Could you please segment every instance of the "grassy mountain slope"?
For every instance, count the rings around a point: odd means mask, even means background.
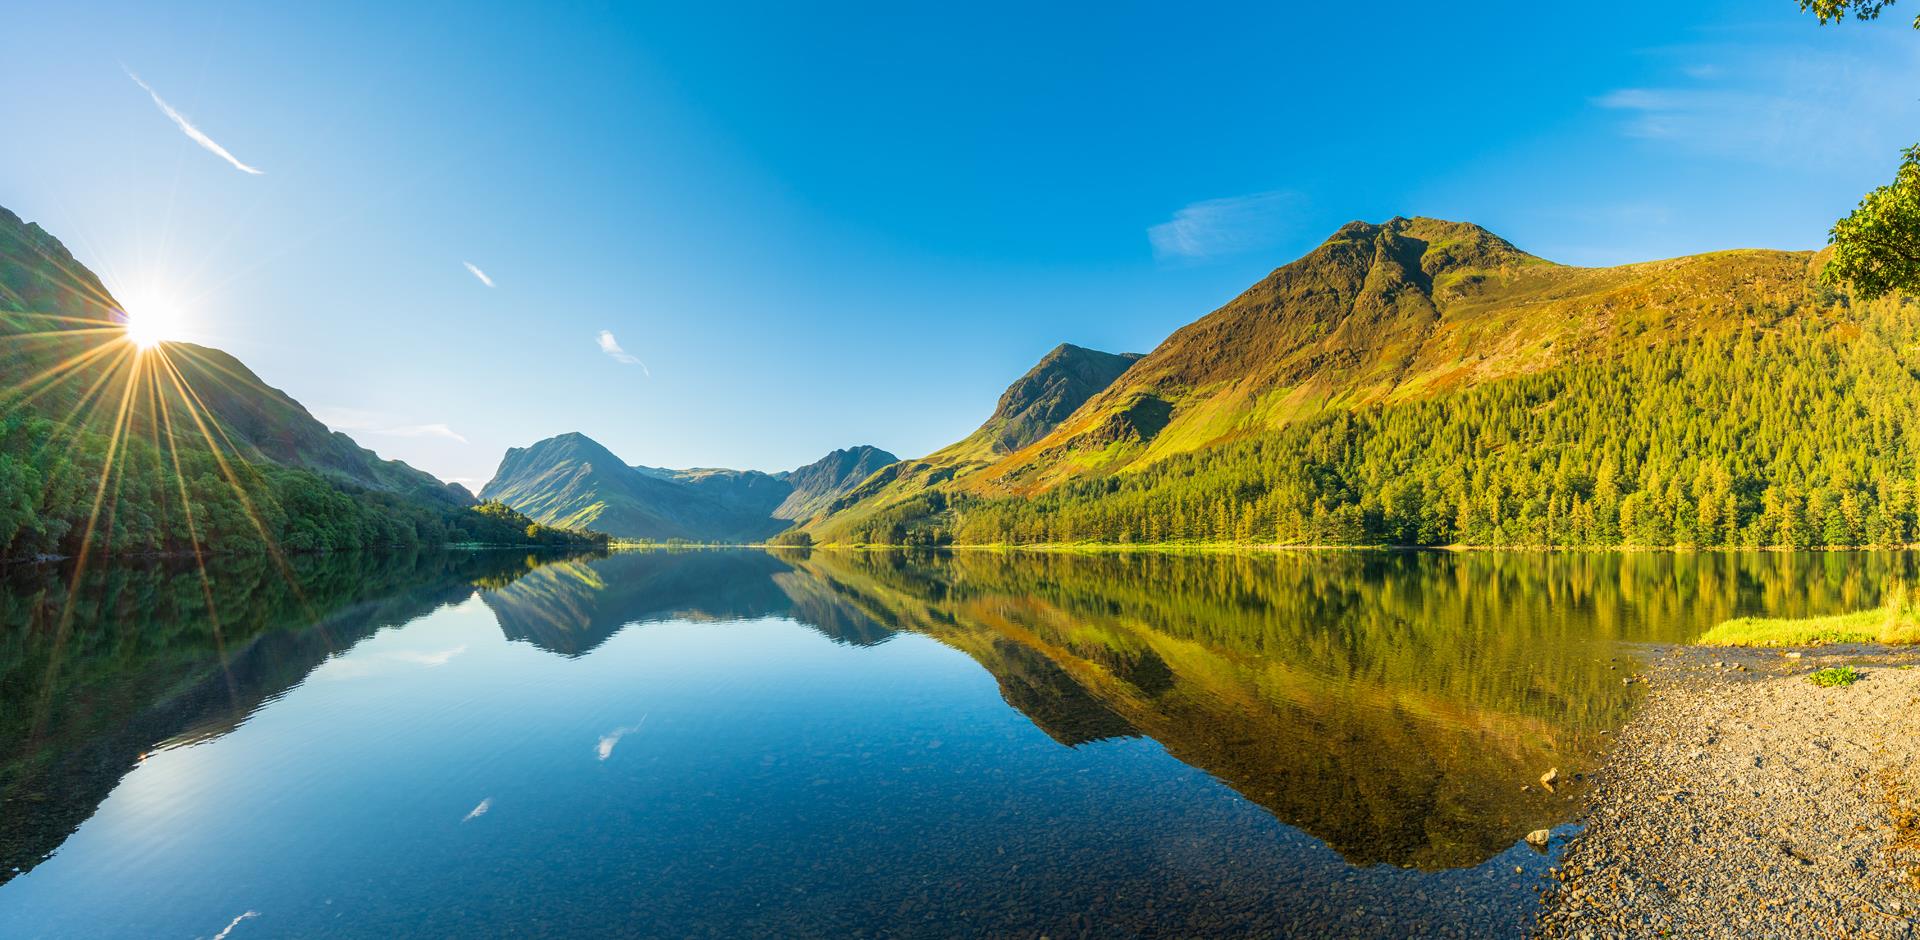
[[[1471,224],[1416,218],[1378,224],[1350,223],[1305,257],[1278,269],[1223,307],[1174,333],[1124,377],[1088,402],[1043,439],[974,479],[976,492],[1037,493],[1086,473],[1122,470],[1322,414],[1443,395],[1509,377],[1747,326],[1756,312],[1796,304],[1807,297],[1809,254],[1773,251],[1731,251],[1611,268],[1576,268],[1546,262]]]
[[[1912,297],[1860,302],[1819,279],[1820,255],[1744,249],[1608,268],[1575,268],[1536,259],[1477,226],[1426,219],[1396,219],[1380,225],[1354,223],[1218,310],[1182,329],[1036,442],[885,511],[885,525],[814,525],[844,541],[1075,542],[1216,542],[1310,544],[1829,546],[1910,544],[1920,540],[1920,312]]]
[[[124,335],[125,315],[97,277],[43,230],[0,208],[0,452],[0,557],[76,552],[94,529],[97,548],[125,553],[275,545],[296,550],[460,540],[522,541],[527,523],[502,513],[472,514],[472,495],[397,461],[384,460],[316,421],[304,408],[222,351],[180,342],[142,351]]]
[[[42,387],[35,386],[29,406],[49,416],[85,420],[96,430],[110,431],[125,375],[109,375],[114,358],[132,356],[114,330],[126,319],[98,278],[41,228],[0,207],[0,338],[0,358],[16,381],[31,379],[66,357],[100,353],[94,360]],[[243,458],[310,470],[351,485],[453,504],[472,504],[471,496],[399,461],[385,460],[313,418],[300,403],[264,382],[241,362],[220,350],[183,342],[168,342],[164,349],[182,384],[192,391],[191,401],[161,374],[155,384],[185,422],[189,402],[218,424]],[[137,397],[130,417],[143,423],[157,420]],[[78,407],[93,401],[103,402],[101,407]]]
[[[896,519],[920,517],[944,507],[942,493],[963,479],[1046,436],[1061,421],[1124,374],[1141,358],[1139,354],[1112,354],[1061,343],[1006,389],[989,418],[969,436],[921,459],[893,463],[814,511],[804,528],[817,542],[893,541]]]

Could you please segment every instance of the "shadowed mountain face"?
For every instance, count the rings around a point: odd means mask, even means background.
[[[0,398],[21,393],[32,410],[60,422],[76,420],[96,431],[109,432],[119,415],[118,403],[129,389],[127,425],[141,435],[170,434],[184,446],[203,451],[208,446],[192,416],[197,413],[237,458],[311,470],[333,481],[447,505],[470,505],[471,496],[401,462],[381,458],[313,418],[298,402],[268,385],[235,358],[219,350],[177,341],[164,344],[169,370],[140,372],[127,365],[135,354],[120,332],[126,317],[100,281],[47,232],[0,207],[0,362],[9,381],[23,384],[0,391]],[[170,412],[172,423],[165,421],[159,410]],[[149,394],[165,406],[157,410]]]
[[[117,300],[51,236],[0,208],[0,457],[0,560],[69,556],[331,551],[447,544],[589,544],[587,536],[534,529],[524,517],[476,505],[471,494],[398,461],[385,460],[314,419],[301,405],[219,350],[181,342],[136,343]]]
[[[868,446],[836,451],[812,464],[780,474],[709,468],[678,470],[628,465],[598,443],[580,433],[568,433],[508,451],[494,477],[480,492],[484,499],[497,499],[543,524],[572,528],[588,528],[624,539],[759,542],[789,527],[794,514],[832,501],[877,468],[893,461],[892,455]]]
[[[204,589],[197,570],[185,563],[155,563],[90,570],[70,589],[71,570],[52,566],[14,567],[0,573],[0,698],[11,706],[0,713],[0,820],[0,884],[44,860],[150,752],[220,736],[238,725],[259,706],[302,682],[314,668],[386,627],[398,626],[473,596],[477,585],[504,585],[542,561],[519,552],[408,552],[295,556],[287,573],[263,556],[222,558],[211,561]]]
[[[1061,343],[1003,393],[988,421],[969,439],[991,454],[1012,453],[1043,437],[1090,398],[1107,388],[1143,356],[1136,353],[1112,354]]]
[[[96,275],[79,263],[63,244],[35,223],[28,223],[7,209],[0,207],[0,321],[10,329],[79,329],[113,325],[120,320],[120,310]]]
[[[493,479],[480,491],[483,499],[498,500],[544,524],[570,528],[588,528],[621,538],[757,541],[785,527],[769,517],[786,493],[770,478],[763,487],[730,471],[703,471],[692,479],[680,479],[674,472],[632,467],[583,434],[568,433],[507,452]]]
[[[893,454],[868,445],[836,450],[815,462],[786,473],[783,480],[793,489],[773,512],[773,517],[790,520],[801,520],[815,515],[876,472],[898,460]]]

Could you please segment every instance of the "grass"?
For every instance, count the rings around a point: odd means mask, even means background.
[[[1863,673],[1851,666],[1826,667],[1808,675],[1808,680],[1819,687],[1842,687],[1851,685],[1863,678]]]
[[[1842,643],[1877,643],[1891,645],[1920,644],[1920,592],[1904,584],[1896,584],[1888,593],[1889,600],[1882,607],[1850,613],[1798,619],[1770,618],[1734,618],[1716,625],[1696,642],[1703,646],[1748,647],[1816,646]]]
[[[1865,643],[1882,642],[1880,635],[1888,617],[1884,608],[1853,613],[1796,619],[1772,618],[1734,618],[1716,625],[1697,641],[1699,645],[1733,647],[1817,646],[1841,643]]]

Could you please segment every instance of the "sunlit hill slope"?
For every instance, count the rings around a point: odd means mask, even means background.
[[[1406,218],[1346,225],[1320,246],[1173,335],[1027,443],[983,459],[976,447],[954,473],[921,473],[911,494],[896,485],[914,463],[877,476],[806,525],[817,541],[1390,543],[1728,545],[1890,544],[1915,540],[1913,419],[1920,402],[1920,334],[1911,304],[1901,298],[1860,304],[1819,278],[1813,253],[1742,249],[1608,268],[1569,267],[1538,258],[1473,224]]]

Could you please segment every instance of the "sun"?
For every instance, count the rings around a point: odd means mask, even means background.
[[[124,330],[126,338],[141,350],[152,349],[162,343],[178,339],[181,322],[178,307],[163,298],[155,296],[145,296],[137,299],[130,299],[125,308]]]

